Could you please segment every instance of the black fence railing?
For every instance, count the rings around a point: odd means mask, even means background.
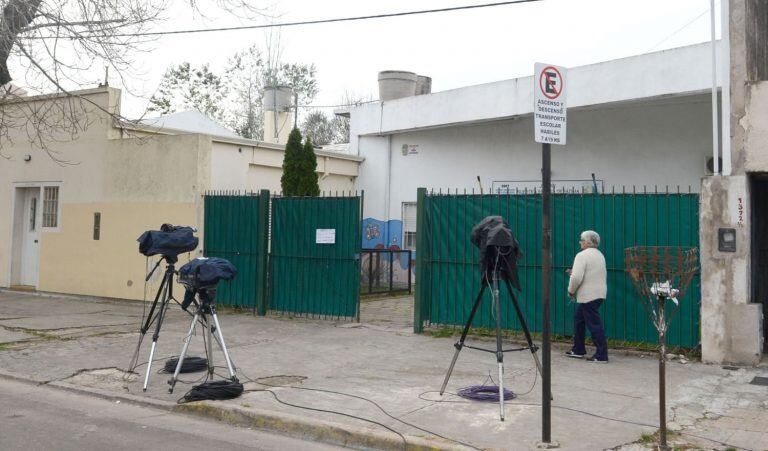
[[[411,250],[369,249],[363,249],[361,256],[361,294],[393,293],[404,292],[411,293],[412,285],[413,254]]]

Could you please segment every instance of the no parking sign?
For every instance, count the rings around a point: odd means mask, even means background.
[[[567,74],[567,69],[563,67],[536,62],[534,76],[534,109],[535,141],[540,143],[566,145],[567,110],[566,102]]]

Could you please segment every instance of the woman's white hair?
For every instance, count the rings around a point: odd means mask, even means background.
[[[600,242],[600,235],[596,232],[591,230],[587,230],[582,232],[580,238],[590,247],[598,248]]]

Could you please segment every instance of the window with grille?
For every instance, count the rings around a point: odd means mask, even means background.
[[[416,203],[410,202],[403,202],[402,207],[403,235],[403,249],[416,250],[416,234],[417,212],[417,207]]]
[[[59,187],[44,187],[43,204],[43,227],[53,228],[58,227],[58,209]]]

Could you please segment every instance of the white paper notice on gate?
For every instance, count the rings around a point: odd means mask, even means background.
[[[567,110],[566,100],[567,80],[567,69],[563,67],[536,62],[534,76],[534,106],[535,142],[548,144],[566,145]]]
[[[336,229],[316,229],[316,244],[335,244]]]

